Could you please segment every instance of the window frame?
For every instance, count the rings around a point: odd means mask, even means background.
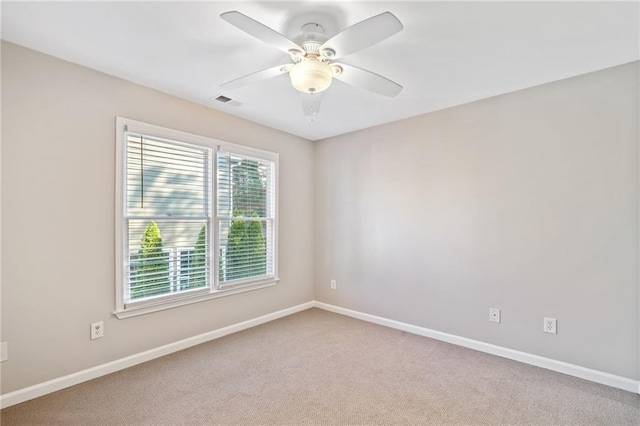
[[[115,306],[114,315],[121,319],[235,294],[273,286],[279,282],[278,273],[278,193],[279,154],[167,128],[121,117],[116,117],[115,220]],[[209,281],[206,287],[158,296],[140,301],[125,301],[126,280],[128,276],[125,256],[128,252],[126,203],[127,185],[126,173],[127,165],[127,142],[125,136],[126,132],[131,132],[191,145],[195,145],[209,149],[210,174],[208,183],[209,191],[209,223],[210,231],[208,236],[210,249],[209,268]],[[273,275],[249,278],[232,286],[221,286],[218,279],[219,257],[219,224],[217,208],[218,201],[217,192],[218,152],[230,153],[273,163],[272,200],[274,211],[272,236],[265,236],[272,239],[273,255]],[[180,262],[179,250],[174,253],[175,262]],[[176,279],[179,285],[180,278],[176,271]],[[171,266],[179,269],[179,264]]]
[[[278,268],[277,255],[278,251],[276,234],[277,236],[277,199],[278,201],[277,191],[278,187],[277,182],[278,162],[264,157],[256,156],[255,150],[237,146],[232,148],[228,145],[219,147],[219,151],[224,154],[240,156],[246,159],[258,161],[270,161],[274,163],[273,172],[273,199],[267,198],[266,202],[268,203],[267,212],[273,207],[273,217],[265,216],[267,217],[254,219],[250,218],[240,219],[241,220],[253,220],[266,223],[268,230],[269,224],[273,229],[274,238],[271,245],[272,255],[274,259],[272,267],[272,273],[262,277],[256,278],[250,277],[231,280],[220,281],[217,273],[221,258],[219,254],[221,248],[219,234],[220,225],[222,221],[229,221],[230,225],[235,220],[233,216],[228,217],[219,215],[217,210],[218,204],[217,191],[215,195],[216,210],[213,218],[214,224],[212,228],[215,229],[216,233],[214,238],[216,262],[216,283],[219,290],[224,291],[250,286],[254,280],[266,280],[277,279],[278,275]],[[218,156],[215,157],[216,166],[215,171],[217,180],[218,171],[217,167],[218,163]],[[269,253],[269,246],[266,251]],[[269,270],[269,264],[266,269]]]

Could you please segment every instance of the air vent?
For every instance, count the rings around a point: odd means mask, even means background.
[[[217,95],[219,96],[212,97],[211,100],[233,106],[240,106],[241,104],[240,102],[223,95]]]

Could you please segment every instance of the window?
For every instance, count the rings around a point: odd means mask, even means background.
[[[120,318],[275,284],[277,280],[276,243],[276,194],[277,154],[262,151],[145,124],[122,118],[117,118],[117,174],[116,313]]]
[[[275,217],[274,190],[273,180],[275,176],[274,163],[228,152],[219,152],[217,158],[217,212],[218,230],[217,241],[218,245],[219,273],[218,279],[221,288],[242,284],[248,278],[274,275],[273,262],[274,253],[273,238],[264,237],[273,234]]]

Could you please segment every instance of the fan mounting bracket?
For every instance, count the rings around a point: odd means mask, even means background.
[[[324,35],[325,31],[323,27],[319,24],[315,23],[307,23],[300,27],[300,33],[303,34],[315,34]]]
[[[304,45],[306,43],[316,43],[319,45],[323,44],[327,39],[325,33],[325,29],[320,24],[314,23],[308,23],[301,26],[299,33],[293,40],[296,44],[300,45]]]

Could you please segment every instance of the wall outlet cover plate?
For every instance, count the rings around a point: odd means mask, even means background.
[[[543,330],[548,333],[557,334],[557,319],[553,318],[544,317],[543,326]]]
[[[489,321],[493,322],[500,323],[501,319],[501,316],[500,309],[496,308],[490,308],[489,311]]]

